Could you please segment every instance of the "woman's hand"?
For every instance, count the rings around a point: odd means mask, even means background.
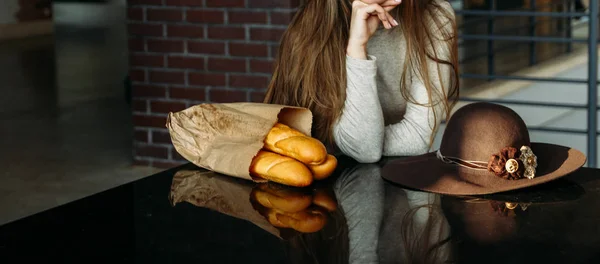
[[[362,59],[366,59],[366,46],[368,41],[377,29],[380,22],[382,22],[385,28],[390,29],[393,27],[398,26],[398,23],[388,12],[400,4],[402,0],[387,0],[382,3],[373,3],[382,1],[368,0],[359,1],[357,0],[352,2],[352,11],[350,28],[349,41],[347,49],[347,54],[352,57]]]

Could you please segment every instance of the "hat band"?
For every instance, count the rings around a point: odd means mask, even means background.
[[[523,146],[519,149],[511,147],[504,147],[501,151],[490,156],[489,161],[467,160],[456,157],[448,156],[444,156],[438,148],[436,155],[438,159],[445,163],[459,166],[475,170],[486,170],[493,173],[499,177],[510,180],[516,180],[526,178],[533,179],[535,176],[537,165],[537,157],[533,152],[529,146]]]

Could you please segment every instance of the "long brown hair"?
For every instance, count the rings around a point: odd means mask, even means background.
[[[341,114],[346,97],[346,48],[348,41],[352,8],[350,0],[305,0],[295,15],[283,35],[274,67],[274,71],[264,102],[270,103],[305,107],[311,110],[314,116],[312,131],[312,135],[329,146],[335,146],[332,135],[333,125]],[[429,107],[440,103],[444,104],[445,116],[448,117],[458,95],[458,62],[456,32],[456,27],[453,15],[448,12],[435,0],[406,0],[392,11],[392,15],[398,20],[406,42],[405,62],[402,72],[400,89],[404,98],[410,102],[416,103],[409,93],[410,76],[416,76],[422,80],[429,96]],[[427,64],[428,59],[434,60],[440,64],[450,65],[453,70],[450,87],[443,87],[443,76],[438,76],[445,95],[437,91]],[[440,58],[436,52],[436,43],[445,43],[450,54],[449,58]],[[440,30],[442,39],[434,37],[434,30]],[[446,30],[444,23],[452,23],[452,31]],[[432,140],[437,128],[436,121],[431,137]],[[433,27],[424,27],[421,25],[429,25],[434,21]]]

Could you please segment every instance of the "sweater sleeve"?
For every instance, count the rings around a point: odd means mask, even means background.
[[[439,126],[445,114],[445,106],[443,102],[446,98],[451,80],[452,69],[449,65],[436,62],[428,58],[427,64],[429,75],[429,80],[434,90],[431,96],[435,101],[431,102],[423,80],[419,75],[414,74],[415,71],[411,71],[409,82],[409,93],[412,99],[407,101],[406,111],[403,119],[397,123],[387,125],[385,128],[383,151],[383,156],[409,156],[422,154],[429,151],[434,126]],[[452,24],[445,20],[444,26],[433,32],[432,50],[439,59],[444,60],[450,60],[450,51],[447,44],[442,40],[441,31],[449,32],[453,32]]]
[[[377,69],[376,62],[376,57],[369,55],[367,60],[353,58],[346,55],[347,86],[345,103],[341,114],[333,128],[333,134],[336,145],[342,153],[362,163],[371,163],[379,161],[382,155],[382,151],[384,134],[384,119],[377,91],[376,76]]]

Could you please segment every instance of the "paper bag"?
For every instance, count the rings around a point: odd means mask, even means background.
[[[250,176],[249,170],[252,160],[263,146],[263,141],[274,124],[278,122],[289,126],[307,135],[311,135],[312,115],[309,109],[272,104],[256,103],[226,103],[222,104],[202,104],[194,106],[179,112],[169,114],[166,125],[169,131],[172,142],[177,152],[187,160],[200,167],[223,174],[264,183],[264,179]]]
[[[258,212],[253,207],[249,199],[251,191],[255,184],[230,177],[225,177],[214,172],[193,170],[183,170],[177,172],[174,176],[171,187],[170,200],[173,206],[181,202],[187,202],[199,207],[207,208],[236,218],[246,220],[279,238],[281,238],[279,230],[272,225]]]

